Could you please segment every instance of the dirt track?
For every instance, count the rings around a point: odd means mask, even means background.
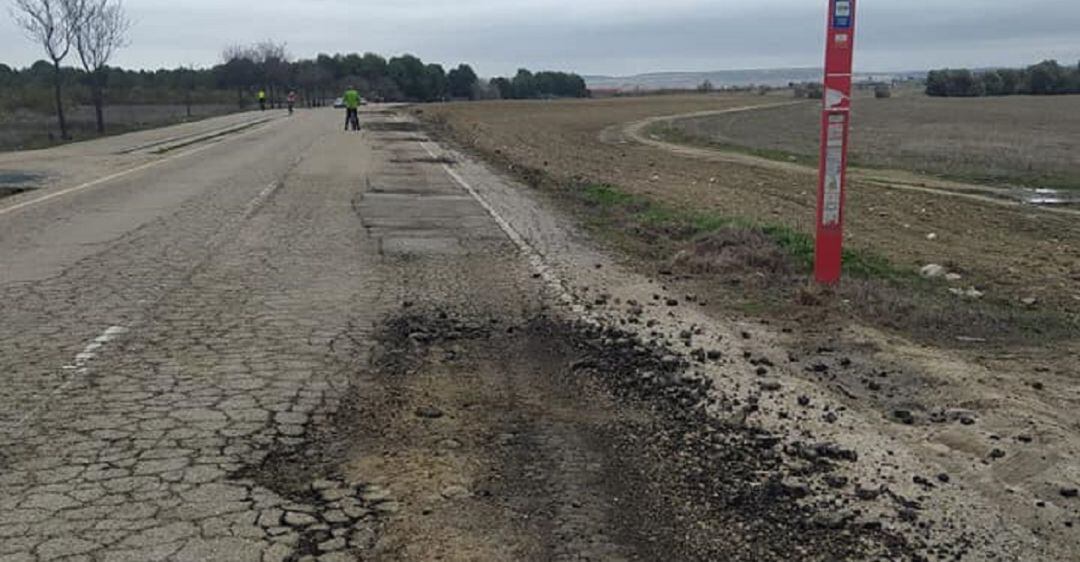
[[[649,129],[656,125],[692,118],[708,117],[805,104],[806,102],[771,103],[730,109],[690,113],[681,115],[655,117],[607,128],[600,133],[600,141],[621,144],[629,141],[653,147],[679,155],[703,161],[728,163],[773,170],[816,178],[818,171],[805,165],[790,163],[742,153],[693,146],[666,141],[649,133]],[[1010,189],[983,185],[936,179],[897,170],[875,169],[862,169],[853,167],[849,172],[850,181],[856,186],[875,187],[964,199],[989,205],[996,205],[1016,209],[1028,207],[1024,210],[1080,217],[1080,210],[1066,207],[1033,207],[1015,199]]]

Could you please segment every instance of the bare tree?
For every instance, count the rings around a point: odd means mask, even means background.
[[[11,9],[12,15],[17,24],[26,33],[27,37],[41,45],[54,66],[54,90],[57,115],[62,139],[67,140],[69,136],[63,110],[61,62],[67,57],[75,40],[74,36],[79,22],[83,19],[82,11],[85,6],[85,0],[14,0]]]
[[[130,21],[127,17],[120,0],[73,0],[82,4],[78,12],[82,19],[73,23],[73,34],[75,46],[83,67],[88,75],[91,87],[98,132],[103,134],[105,130],[103,112],[105,83],[107,76],[106,66],[118,49],[128,45],[127,33],[130,28]]]
[[[284,87],[289,78],[289,55],[285,44],[267,40],[257,44],[252,48],[256,55],[256,62],[261,70],[264,86],[268,88],[271,106],[277,108],[277,102],[275,95],[278,91],[278,86]]]

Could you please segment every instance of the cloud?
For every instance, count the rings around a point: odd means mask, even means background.
[[[136,24],[131,45],[116,60],[125,66],[148,67],[215,64],[224,45],[270,39],[287,42],[293,55],[309,57],[319,52],[373,51],[385,54],[412,52],[425,59],[450,64],[470,62],[486,75],[510,73],[518,67],[570,69],[585,73],[620,74],[661,70],[710,70],[732,68],[815,66],[821,63],[825,0],[471,0],[397,0],[393,2],[362,0],[249,1],[227,0],[132,0],[126,4]],[[955,66],[1020,65],[1051,57],[1069,61],[1080,59],[1080,4],[1074,0],[874,0],[860,3],[857,64],[862,70],[892,70]],[[38,50],[21,36],[7,18],[0,18],[0,60],[25,66],[39,57]]]

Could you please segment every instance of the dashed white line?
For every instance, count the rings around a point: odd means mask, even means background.
[[[85,346],[83,350],[75,356],[72,362],[62,367],[63,371],[70,373],[62,383],[55,388],[46,396],[31,410],[24,415],[11,429],[14,436],[19,437],[28,422],[32,419],[48,405],[52,399],[64,392],[75,382],[76,378],[89,372],[89,365],[108,344],[129,332],[128,328],[121,326],[111,326]]]

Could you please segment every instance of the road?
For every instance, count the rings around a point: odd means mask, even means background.
[[[776,354],[775,341],[746,326],[719,324],[679,304],[660,284],[623,273],[610,258],[574,241],[573,229],[527,193],[429,139],[404,115],[376,107],[364,113],[364,134],[340,132],[337,111],[300,111],[293,118],[244,115],[32,153],[0,155],[0,170],[34,173],[42,185],[0,202],[0,560],[726,560],[907,558],[916,546],[958,553],[974,547],[970,534],[954,544],[924,529],[910,542],[914,519],[890,505],[846,511],[853,493],[820,483],[824,474],[861,470],[865,483],[888,477],[901,495],[917,462],[906,451],[875,450],[858,431],[834,429],[836,442],[810,457],[781,443],[764,422],[750,429],[729,416],[784,412],[775,422],[785,427],[795,393],[827,405],[829,394],[792,379],[781,393],[762,393],[764,367],[744,367],[742,359]],[[709,341],[717,350],[690,371],[675,342]],[[801,414],[800,442],[831,424]],[[948,497],[948,518],[977,503],[966,496]],[[862,446],[856,467],[844,446]],[[812,487],[791,478],[816,478]]]
[[[573,419],[584,398],[535,375],[536,365],[491,353],[489,321],[521,326],[541,310],[545,284],[497,222],[430,154],[431,147],[389,115],[369,114],[373,131],[353,136],[336,130],[336,112],[306,112],[235,131],[245,117],[205,124],[200,129],[113,139],[28,155],[7,155],[4,164],[52,178],[42,188],[3,201],[0,210],[1,341],[0,560],[240,560],[351,559],[363,555],[422,560],[487,553],[489,559],[575,557],[587,551],[611,560],[630,552],[607,521],[612,501],[595,489],[604,454],[582,441],[590,423]],[[436,343],[448,331],[488,335],[437,353],[409,352],[432,370],[456,369],[454,386],[424,377],[402,389],[400,366],[371,360],[371,353],[401,353],[401,346]],[[492,481],[492,474],[550,471],[510,496],[511,505],[480,505],[475,519],[455,515],[477,487],[519,486]],[[501,339],[524,354],[558,354],[520,339]],[[525,447],[529,455],[508,455],[510,465],[493,470],[490,456]],[[429,335],[393,339],[402,321]],[[537,426],[553,406],[565,410],[552,425]],[[578,512],[556,523],[555,503]],[[483,414],[469,415],[475,401],[486,402]]]

